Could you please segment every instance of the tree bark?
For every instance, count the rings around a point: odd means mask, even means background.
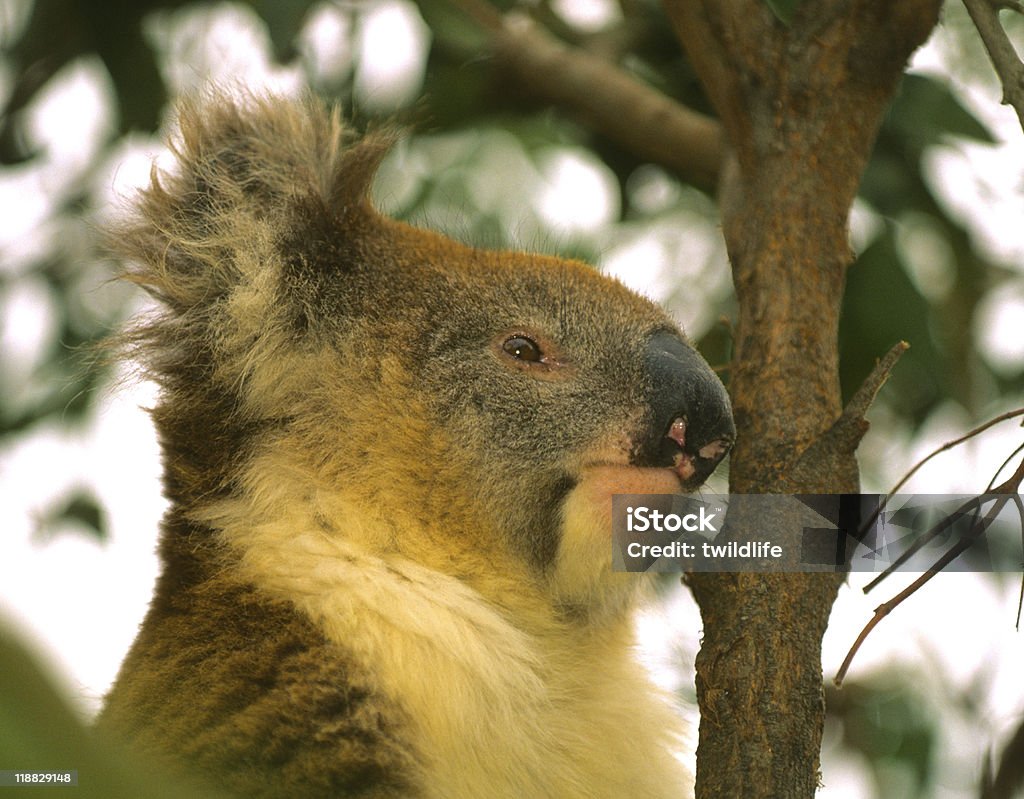
[[[729,468],[732,493],[855,493],[860,486],[854,451],[867,423],[842,416],[838,371],[838,320],[846,270],[852,259],[848,242],[848,214],[880,124],[910,54],[937,24],[940,0],[833,0],[799,5],[788,27],[775,17],[764,0],[664,0],[669,15],[721,119],[731,149],[720,182],[722,225],[733,271],[739,307],[730,387],[738,433]],[[820,783],[819,757],[824,715],[820,646],[841,577],[833,574],[745,574],[694,574],[687,578],[703,616],[704,637],[696,665],[701,722],[697,762],[697,797],[812,797]]]

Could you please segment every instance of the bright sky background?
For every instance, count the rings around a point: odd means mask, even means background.
[[[159,493],[159,452],[144,406],[154,401],[150,385],[107,390],[96,419],[81,435],[47,424],[0,453],[0,612],[28,634],[87,713],[95,710],[134,634],[147,604],[158,566],[153,551],[163,503]],[[875,630],[854,665],[856,675],[899,661],[921,675],[921,690],[952,696],[984,667],[993,673],[988,702],[993,735],[1005,734],[1024,710],[1024,639],[1013,630],[1018,588],[1010,581],[999,590],[991,580],[963,574],[942,576]],[[970,84],[963,96],[1005,143],[996,148],[952,144],[932,155],[933,178],[949,206],[967,219],[973,234],[1022,279],[1008,281],[988,302],[983,319],[983,356],[997,368],[1019,370],[1024,359],[1024,208],[1024,137],[1011,110],[997,106],[997,88]],[[0,268],[18,274],[48,234],[43,222],[50,199],[91,157],[112,125],[112,90],[99,62],[85,58],[60,75],[35,104],[31,129],[50,154],[43,165],[0,175]],[[346,44],[347,19],[324,4],[302,34],[306,55],[322,74],[344,75],[358,62],[357,86],[364,100],[386,109],[417,94],[429,32],[409,2],[390,0],[378,3],[352,54]],[[153,22],[149,34],[168,60],[165,78],[178,91],[205,80],[234,78],[287,91],[299,85],[299,70],[271,64],[267,35],[254,14],[242,5],[226,4]],[[480,205],[523,202],[496,173],[516,173],[516,182],[541,187],[535,212],[539,225],[562,225],[565,231],[597,229],[617,215],[617,190],[608,170],[588,154],[568,148],[553,150],[537,165],[502,156],[501,140],[489,140],[485,156],[495,162],[488,182],[474,191]],[[729,289],[714,236],[681,234],[679,229],[714,232],[714,221],[696,213],[644,230],[626,231],[605,248],[604,268],[662,301],[679,278],[678,263],[720,263],[716,275],[699,275],[714,293]],[[77,484],[91,486],[109,515],[110,541],[103,545],[84,535],[64,534],[40,545],[32,536],[39,512]],[[3,300],[1,333],[27,372],[45,345],[53,310],[42,288],[26,282]],[[915,484],[929,491],[969,491],[1006,456],[1014,428],[1003,428],[926,469]],[[970,428],[971,422],[952,405],[936,414],[915,440],[867,437],[864,458],[887,465],[885,479],[890,482],[930,449]],[[700,622],[689,596],[681,593],[671,605],[647,613],[640,623],[655,663],[669,663],[681,650],[696,650]],[[830,678],[875,605],[903,585],[899,577],[868,600],[852,588],[844,588],[825,642],[825,674]],[[151,159],[161,152],[154,140],[130,140],[97,180],[112,202],[146,179]],[[826,741],[826,799],[871,795],[857,764],[831,759]],[[990,740],[952,727],[946,742],[950,771],[975,764]],[[589,25],[598,27],[615,6],[600,0],[561,0],[556,7]],[[919,70],[943,73],[949,43],[941,33],[914,61]],[[876,223],[870,209],[858,206],[854,219],[855,238],[867,238]],[[460,159],[466,155],[441,140],[423,145],[435,156]],[[666,185],[653,174],[645,185],[651,203],[665,202]],[[684,322],[699,329],[707,323],[698,304],[683,309]],[[402,171],[412,170],[425,151],[406,152]],[[666,681],[680,679],[671,668],[658,669]],[[399,180],[384,191],[402,193]],[[959,788],[937,796],[963,796]],[[942,282],[941,272],[924,279]]]

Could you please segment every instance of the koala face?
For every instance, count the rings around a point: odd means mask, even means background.
[[[499,551],[494,557],[510,557],[543,583],[558,583],[563,570],[584,571],[585,595],[601,595],[610,562],[611,495],[615,493],[671,493],[698,488],[727,452],[735,435],[727,395],[719,380],[660,308],[583,264],[545,256],[480,251],[386,219],[360,225],[375,242],[366,249],[382,254],[357,275],[359,304],[348,303],[340,351],[362,351],[361,374],[372,375],[381,363],[390,362],[405,379],[398,385],[360,382],[359,395],[407,396],[405,414],[427,422],[419,426],[380,422],[378,405],[372,409],[377,446],[365,465],[374,472],[391,452],[405,452],[417,467],[406,465],[389,496],[375,495],[378,505],[410,505],[446,524],[452,544]],[[371,427],[370,420],[346,423],[347,429]],[[374,481],[356,477],[356,484],[366,486]]]

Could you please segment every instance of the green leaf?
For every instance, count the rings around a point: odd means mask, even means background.
[[[765,0],[766,4],[776,17],[787,26],[791,25],[792,18],[797,8],[800,4],[802,0]]]
[[[100,542],[106,541],[108,534],[105,512],[91,492],[86,489],[77,489],[72,495],[45,513],[37,530],[36,537],[46,539],[51,538],[69,526],[85,531]]]
[[[959,101],[944,81],[922,74],[906,74],[889,116],[892,127],[910,143],[920,149],[933,144],[941,143],[951,137],[966,139],[987,143],[995,143],[996,139],[986,126]]]
[[[249,4],[264,21],[271,39],[275,58],[281,63],[286,63],[296,56],[296,42],[311,8],[314,4],[306,0],[249,0]]]
[[[912,345],[882,391],[895,410],[919,423],[948,392],[949,364],[938,352],[932,328],[932,311],[927,299],[921,295],[909,277],[895,242],[894,230],[888,224],[884,231],[861,255],[849,271],[840,324],[840,374],[844,397],[849,398],[872,369],[876,361],[901,339]]]
[[[934,706],[916,689],[913,675],[898,671],[891,671],[865,681],[844,684],[843,690],[830,696],[829,707],[834,719],[841,720],[843,742],[851,751],[859,753],[872,771],[879,786],[893,787],[893,769],[911,776],[912,784],[900,783],[902,796],[921,797],[931,795],[932,776],[938,751],[937,731],[941,725]]]
[[[224,799],[218,792],[192,784],[192,779],[172,776],[159,764],[150,761],[149,756],[125,749],[84,724],[40,662],[29,652],[8,627],[0,625],[0,764],[3,768],[30,771],[77,771],[78,787],[35,786],[22,790],[0,789],[3,796],[74,797],[81,799],[126,799],[145,796],[154,799]]]
[[[454,4],[445,0],[417,0],[417,7],[422,17],[431,30],[435,44],[449,51],[459,59],[481,55],[487,50],[490,35]]]

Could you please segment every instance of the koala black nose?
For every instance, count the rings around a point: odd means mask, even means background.
[[[668,331],[654,335],[647,346],[645,359],[648,382],[648,399],[649,411],[643,433],[634,450],[634,464],[642,466],[663,466],[675,469],[685,488],[695,488],[705,481],[730,449],[735,439],[735,429],[728,396],[722,383],[697,351],[685,343],[679,336]]]

